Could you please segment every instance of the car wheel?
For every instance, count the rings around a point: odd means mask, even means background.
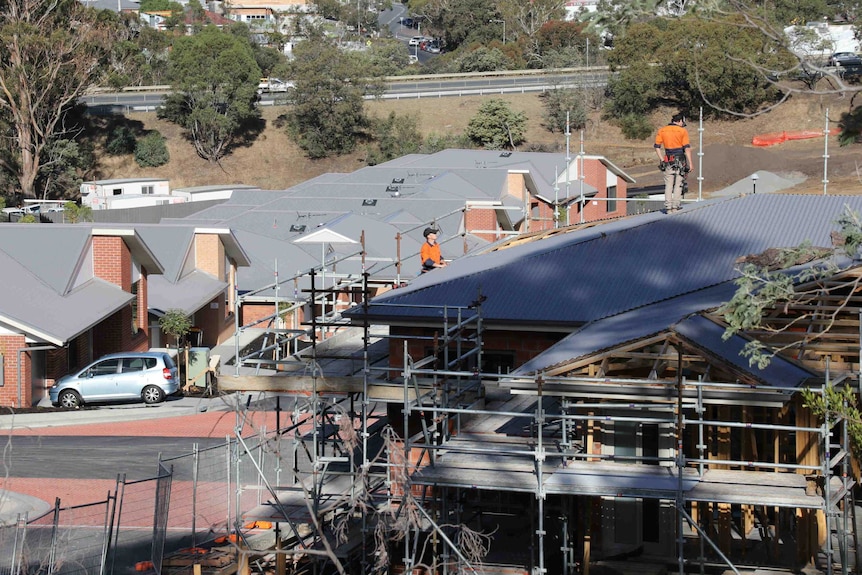
[[[142,391],[142,397],[143,401],[147,404],[153,404],[158,403],[164,400],[165,396],[164,391],[157,386],[153,385],[147,385]]]
[[[77,392],[70,390],[61,391],[58,397],[58,403],[61,407],[66,408],[75,408],[79,407],[82,403],[81,397]]]

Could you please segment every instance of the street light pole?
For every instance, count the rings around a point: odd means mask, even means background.
[[[505,20],[497,19],[492,19],[488,21],[490,22],[488,23],[502,23],[503,27],[503,43],[505,46],[506,42],[506,22]]]
[[[752,182],[752,193],[756,195],[756,184],[759,177],[757,173],[753,173],[750,177]]]

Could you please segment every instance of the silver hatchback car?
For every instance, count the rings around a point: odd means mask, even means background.
[[[68,408],[75,408],[86,402],[99,402],[124,401],[138,399],[150,404],[161,402],[165,397],[178,391],[180,387],[177,367],[170,355],[163,352],[127,352],[107,355],[76,372],[62,377],[48,390],[52,404]]]

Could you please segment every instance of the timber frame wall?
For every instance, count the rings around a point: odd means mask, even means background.
[[[796,388],[781,388],[744,380],[671,332],[618,351],[529,378],[480,372],[483,352],[481,298],[470,308],[442,307],[440,324],[422,336],[434,350],[428,357],[411,357],[405,337],[371,333],[372,326],[355,319],[351,327],[339,319],[334,302],[360,299],[366,307],[371,293],[367,274],[330,288],[311,288],[309,321],[303,329],[272,330],[273,338],[244,365],[313,366],[302,376],[275,374],[257,379],[220,377],[221,390],[253,389],[309,398],[302,419],[312,431],[296,438],[310,456],[307,469],[293,462],[296,481],[309,481],[312,508],[320,521],[351,509],[330,504],[334,494],[324,489],[327,473],[347,479],[341,490],[364,480],[375,502],[398,514],[416,513],[420,521],[401,523],[404,539],[390,550],[392,564],[401,563],[406,574],[417,565],[430,565],[436,573],[463,573],[480,568],[458,545],[451,525],[470,524],[482,530],[482,515],[494,515],[530,527],[531,541],[517,540],[528,553],[505,561],[507,570],[484,565],[484,573],[588,573],[593,561],[634,553],[613,546],[613,514],[636,510],[641,518],[648,507],[658,533],[639,533],[642,560],[675,564],[680,573],[722,566],[737,572],[741,565],[793,569],[815,566],[828,573],[856,571],[856,534],[852,526],[853,486],[847,426],[839,419],[819,424],[803,404]],[[319,367],[317,347],[324,331],[361,330],[363,369],[351,376],[332,376]],[[349,398],[349,415],[361,441],[348,447],[342,435],[323,431],[332,424],[331,397]],[[390,443],[382,462],[370,446],[379,414],[371,408],[377,401],[388,404],[389,425],[398,431],[400,442]],[[820,302],[820,317],[789,307],[772,318],[778,325],[794,314],[820,326],[845,325],[843,349],[859,345],[859,327],[823,320],[823,305],[835,297],[827,295]],[[360,516],[348,546],[366,571],[374,528],[370,517]],[[390,350],[403,346],[398,368],[373,366],[368,346],[380,338],[391,339]],[[805,342],[810,361],[820,361],[835,350],[834,339]],[[614,436],[635,428],[637,450],[624,450]],[[292,344],[304,337],[310,346],[302,363],[290,357]],[[279,516],[297,537],[305,520],[292,519],[286,503]],[[328,536],[323,528],[302,550],[312,549]],[[827,371],[823,386],[844,384],[831,381]],[[647,442],[644,426],[653,426]],[[313,287],[318,270],[310,270]],[[327,311],[321,297],[333,303]]]

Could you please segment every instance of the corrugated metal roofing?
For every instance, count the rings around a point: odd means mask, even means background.
[[[161,276],[151,276],[148,281],[148,308],[165,312],[169,309],[179,309],[190,316],[225,290],[227,284],[211,275],[196,269],[176,282],[167,281]]]
[[[5,323],[15,329],[22,329],[33,337],[45,338],[52,343],[62,345],[129,303],[133,296],[115,285],[98,279],[90,280],[67,294],[62,295],[30,273],[27,269],[4,252],[0,252],[0,267],[4,272],[4,281],[0,283],[0,323]]]
[[[0,226],[0,249],[59,294],[63,294],[71,284],[82,251],[89,241],[91,227],[85,226],[38,224],[28,225],[8,225]],[[14,278],[4,270],[4,282]]]
[[[646,306],[590,323],[573,332],[544,352],[530,360],[514,371],[512,375],[523,375],[537,373],[557,365],[617,347],[627,342],[642,339],[664,331],[674,324],[692,314],[716,307],[731,298],[736,289],[734,282],[725,283]]]
[[[765,369],[750,366],[747,358],[742,356],[741,351],[748,340],[739,336],[735,336],[725,341],[721,340],[725,329],[714,322],[702,316],[693,316],[675,326],[675,331],[697,345],[720,357],[725,361],[735,366],[740,370],[760,379],[767,384],[788,387],[798,387],[812,378],[813,374],[780,356],[775,356]]]
[[[862,197],[806,196],[763,194],[706,202],[671,215],[655,213],[614,220],[501,251],[458,259],[447,267],[424,275],[406,288],[390,292],[373,301],[371,311],[394,318],[408,318],[413,312],[408,308],[384,310],[378,306],[391,303],[467,305],[480,290],[487,298],[482,310],[486,321],[559,324],[575,326],[714,285],[736,278],[735,262],[738,257],[776,247],[792,247],[808,239],[815,245],[829,246],[832,223],[847,205],[862,212]]]
[[[163,265],[165,279],[171,282],[176,281],[180,274],[194,234],[194,228],[189,226],[158,225],[160,226],[141,226],[135,227],[138,233]]]

